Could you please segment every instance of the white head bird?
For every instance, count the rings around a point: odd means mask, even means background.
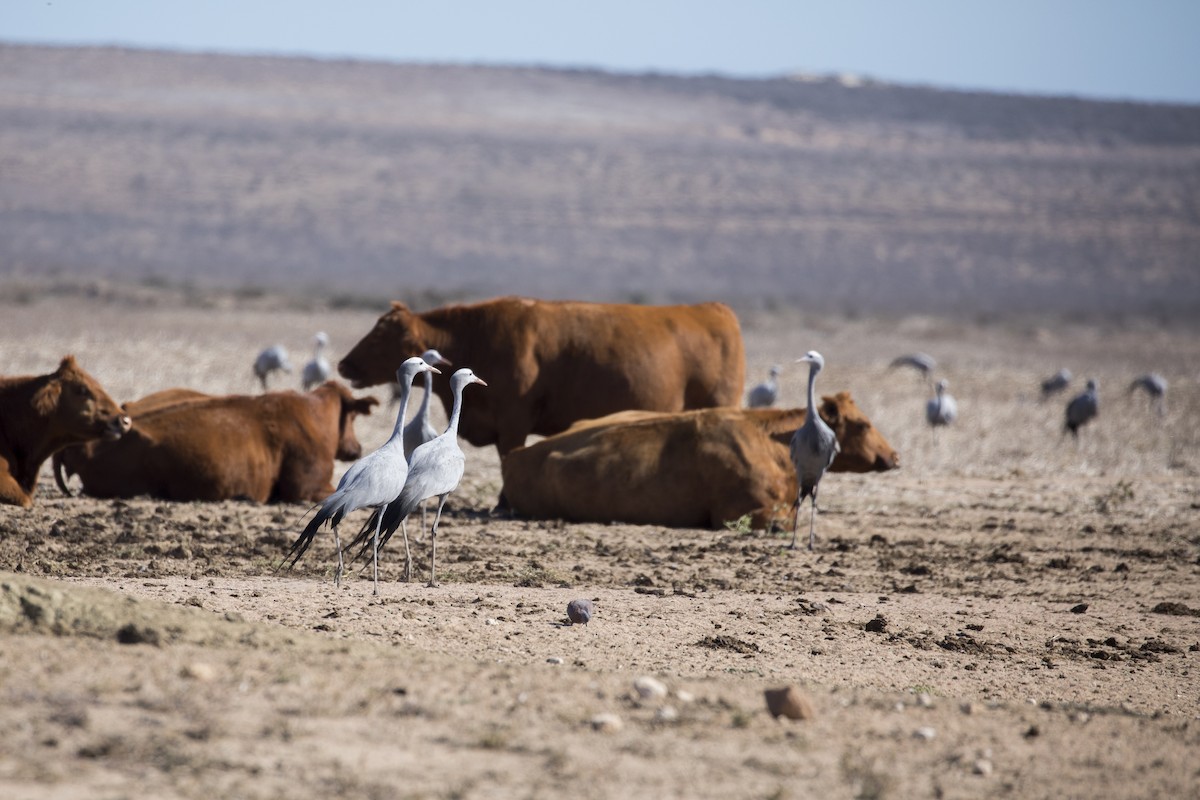
[[[790,446],[791,457],[799,482],[799,494],[796,504],[796,516],[790,548],[795,550],[800,506],[806,497],[811,497],[809,550],[815,549],[815,520],[818,484],[840,450],[836,436],[831,428],[819,417],[815,400],[815,380],[825,363],[821,353],[810,351],[796,363],[807,363],[810,367],[807,389],[807,405],[804,423],[793,435]]]
[[[308,391],[325,382],[332,376],[333,372],[332,366],[323,353],[329,342],[329,336],[323,331],[314,335],[314,351],[313,358],[306,363],[302,371],[302,385],[304,390]]]
[[[779,387],[777,379],[782,370],[781,365],[772,365],[769,370],[768,378],[751,389],[747,396],[747,407],[753,408],[762,407],[771,407],[777,402]]]

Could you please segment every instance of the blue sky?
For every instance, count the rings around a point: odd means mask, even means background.
[[[912,0],[729,0],[608,0],[599,3],[576,0],[175,0],[1,0],[0,41],[71,44],[114,44],[172,49],[416,61],[596,67],[618,71],[713,72],[750,78],[796,72],[861,74],[888,81],[970,89],[1200,103],[1200,0]]]

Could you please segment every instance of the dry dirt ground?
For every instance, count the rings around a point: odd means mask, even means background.
[[[0,796],[16,798],[223,797],[1182,797],[1200,794],[1200,682],[1192,672],[1200,659],[1200,339],[1193,330],[1146,323],[789,317],[743,316],[751,380],[813,347],[827,356],[821,389],[849,389],[901,453],[903,468],[891,474],[826,478],[817,552],[789,551],[785,534],[518,520],[489,515],[500,481],[494,451],[468,449],[468,477],[444,518],[439,543],[439,589],[399,581],[397,549],[386,551],[380,597],[356,568],[340,589],[332,584],[333,543],[323,536],[294,572],[274,570],[301,525],[305,507],[64,498],[45,472],[34,510],[0,508]],[[36,300],[0,307],[0,375],[46,372],[70,351],[121,401],[176,384],[220,392],[253,390],[250,362],[259,348],[279,340],[302,363],[313,331],[328,330],[339,356],[370,328],[375,312],[292,309],[233,301],[189,305],[152,292],[111,298]],[[1075,444],[1060,437],[1063,399],[1037,402],[1036,382],[1062,365],[1101,382],[1102,415]],[[933,440],[921,416],[927,388],[911,373],[886,369],[892,356],[917,348],[935,354],[960,403],[961,423]],[[764,708],[764,688],[801,686],[816,713],[809,721],[774,720]],[[1160,419],[1125,388],[1134,375],[1151,368],[1172,381],[1167,415]],[[386,439],[394,413],[381,409],[358,428],[368,450]],[[565,625],[565,605],[579,596],[596,600],[597,616],[587,627]],[[788,368],[783,387],[790,403],[800,402],[803,374]],[[666,687],[666,696],[640,696],[634,682],[648,675]],[[428,570],[427,541],[414,547],[419,571]]]

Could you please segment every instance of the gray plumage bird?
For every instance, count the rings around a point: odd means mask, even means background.
[[[1042,381],[1040,385],[1042,399],[1045,400],[1051,396],[1060,392],[1067,388],[1073,376],[1069,369],[1062,368],[1052,376]]]
[[[929,424],[933,427],[947,426],[953,423],[957,418],[957,406],[955,398],[947,391],[948,381],[941,379],[936,385],[936,396],[928,401],[926,405],[926,417]]]
[[[433,381],[432,374],[428,373],[424,377],[424,392],[421,404],[417,413],[411,421],[405,426],[403,435],[405,457],[411,459],[412,453],[418,446],[436,438],[439,434],[430,421],[430,411]],[[452,362],[445,358],[435,349],[428,349],[420,356],[425,362],[433,366],[452,366]],[[427,527],[427,500],[421,503],[422,531]],[[417,536],[417,541],[421,542],[421,536]]]
[[[324,349],[329,345],[329,336],[323,331],[314,335],[314,355],[303,367],[301,377],[303,391],[308,391],[330,379],[333,374],[332,366],[324,354]]]
[[[291,374],[292,368],[287,350],[281,345],[276,344],[261,351],[256,358],[253,367],[253,371],[260,381],[264,392],[268,389],[268,378],[272,372],[282,371]]]
[[[936,360],[931,356],[922,352],[917,352],[896,357],[889,365],[891,368],[902,367],[908,367],[914,369],[920,373],[924,378],[929,379],[937,365]]]
[[[1077,437],[1077,430],[1098,415],[1098,398],[1096,381],[1088,379],[1086,386],[1086,390],[1070,400],[1066,407],[1065,416],[1065,430]]]
[[[447,429],[436,438],[417,447],[413,452],[408,467],[408,476],[398,497],[386,507],[376,510],[347,549],[359,546],[359,556],[366,549],[366,538],[373,525],[379,537],[382,530],[379,547],[383,547],[407,517],[427,498],[438,497],[438,504],[433,523],[429,533],[431,540],[430,587],[436,586],[436,536],[441,514],[448,495],[456,489],[465,471],[465,457],[457,441],[457,433],[463,402],[463,389],[474,382],[487,387],[486,382],[477,376],[467,367],[456,371],[451,378],[453,405]]]
[[[1137,378],[1131,383],[1129,389],[1130,393],[1140,389],[1148,395],[1154,408],[1160,417],[1166,414],[1166,397],[1168,386],[1166,379],[1158,373],[1148,373]]]
[[[814,389],[816,377],[824,366],[824,359],[817,351],[810,351],[796,363],[808,363],[810,367],[807,390],[807,407],[803,425],[794,433],[790,445],[790,454],[799,482],[799,494],[795,508],[796,512],[791,549],[795,549],[800,509],[805,497],[811,497],[809,549],[813,550],[815,546],[815,520],[818,486],[821,479],[840,450],[836,435],[821,418],[817,412]]]
[[[567,609],[567,614],[568,618],[572,624],[580,624],[587,625],[594,614],[594,606],[591,600],[585,599],[577,599],[569,602]]]
[[[768,378],[763,382],[753,387],[747,395],[747,408],[773,407],[777,400],[779,391],[778,377],[782,369],[780,365],[772,365],[769,370]]]
[[[335,584],[339,586],[344,564],[338,527],[345,515],[358,509],[374,507],[377,513],[386,510],[402,491],[408,475],[408,465],[403,453],[402,434],[409,393],[414,378],[420,372],[439,372],[419,357],[414,357],[404,361],[397,373],[397,378],[403,389],[400,411],[392,435],[380,448],[353,463],[341,479],[336,490],[323,501],[319,509],[293,544],[284,559],[283,566],[292,568],[308,549],[320,528],[327,522],[334,533],[338,559]],[[374,539],[374,594],[378,594],[378,558],[379,528],[376,524]]]

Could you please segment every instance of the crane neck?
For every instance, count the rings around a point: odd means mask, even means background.
[[[412,382],[412,376],[408,376],[406,379],[401,381],[401,387],[400,404],[396,422],[390,440],[398,439],[402,439],[407,409],[411,392]]]
[[[462,401],[463,391],[465,387],[464,383],[455,382],[452,387],[453,395],[453,401],[452,410],[447,428],[447,432],[457,435],[457,431],[462,407]]]
[[[810,369],[807,387],[807,396],[806,423],[816,417],[815,402],[815,382],[818,370],[817,364],[810,364]]]
[[[418,415],[422,420],[427,420],[429,415],[430,401],[433,385],[432,373],[426,372],[424,375],[424,393],[421,405],[419,410]]]

